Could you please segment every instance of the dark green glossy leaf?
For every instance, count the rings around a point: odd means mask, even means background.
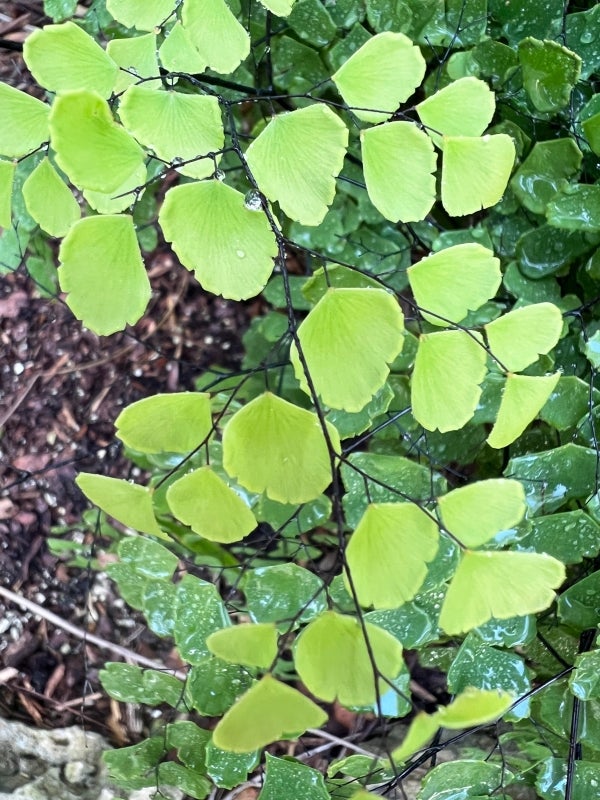
[[[589,10],[567,15],[564,20],[565,32],[565,44],[582,58],[581,77],[586,79],[596,72],[600,66],[600,39],[599,35],[600,17],[600,6],[596,3],[590,4]],[[562,28],[562,21],[558,14],[555,22]]]
[[[317,47],[322,47],[328,44],[336,35],[336,26],[324,5],[317,0],[300,0],[295,3],[291,13],[287,19],[289,25],[300,38]]]
[[[503,277],[503,284],[507,291],[521,300],[525,304],[544,302],[556,302],[560,300],[561,294],[559,285],[555,279],[550,277],[534,279],[525,276],[520,270],[516,261],[512,261],[508,265]]]
[[[370,494],[370,502],[376,503],[409,500],[417,501],[429,498],[432,491],[437,495],[443,493],[446,489],[445,479],[437,473],[431,474],[430,469],[404,457],[362,453],[349,455],[348,462],[341,467],[342,479],[347,492],[344,498],[344,509],[349,526],[355,527],[367,507],[369,500],[365,493],[365,481]]]
[[[531,532],[517,543],[516,549],[547,553],[562,561],[566,564],[581,562],[584,557],[595,557],[600,550],[600,526],[587,514],[581,508],[573,511],[546,516],[533,519]]]
[[[174,637],[181,657],[191,664],[196,665],[207,658],[210,654],[205,641],[209,634],[230,624],[229,617],[215,587],[211,584],[200,580],[187,574],[177,586],[177,605],[176,620],[174,628]]]
[[[497,649],[483,642],[474,632],[467,636],[451,666],[447,675],[449,691],[456,694],[471,686],[482,689],[501,689],[514,694],[515,698],[524,694],[531,689],[530,679],[523,658],[513,653]],[[529,713],[529,701],[520,704],[511,713],[513,719],[526,717]]]
[[[581,700],[585,701],[591,698],[598,698],[600,695],[600,650],[595,649],[591,651],[580,654],[575,661],[575,669],[572,673],[569,679],[569,686],[572,693]]]
[[[208,794],[212,787],[211,782],[204,777],[182,765],[172,761],[167,761],[160,764],[158,770],[158,781],[167,785],[177,787],[187,795],[198,800],[203,800]]]
[[[263,787],[257,800],[281,800],[285,797],[290,798],[302,798],[302,800],[330,800],[330,796],[326,789],[324,780],[321,773],[293,759],[285,758],[277,758],[267,753],[266,758],[266,774]]]
[[[191,769],[199,771],[203,770],[205,766],[205,749],[210,737],[210,733],[189,720],[182,720],[166,725],[166,742],[168,747],[176,749],[179,758],[183,764]]]
[[[44,13],[48,16],[52,18],[53,22],[61,22],[72,17],[75,12],[77,5],[77,0],[44,0]]]
[[[600,231],[600,186],[579,184],[568,189],[554,197],[547,207],[547,218],[549,223],[555,227],[571,231],[594,232]]]
[[[206,771],[216,786],[231,789],[239,785],[247,778],[248,774],[257,765],[261,751],[257,750],[248,753],[237,753],[223,750],[215,746],[210,740],[206,747]]]
[[[276,86],[291,94],[299,94],[309,91],[315,86],[328,78],[329,74],[318,52],[313,48],[287,36],[281,36],[273,39],[273,79]]]
[[[576,583],[560,595],[558,602],[558,613],[563,622],[578,630],[584,630],[597,627],[600,623],[600,571],[596,571]]]
[[[343,39],[337,41],[331,48],[328,55],[328,62],[333,73],[355,52],[370,38],[370,35],[363,25],[357,23]],[[336,7],[330,7],[330,13],[335,13]]]
[[[531,36],[541,39],[548,38],[552,32],[555,21],[561,19],[564,6],[563,0],[544,0],[544,2],[532,2],[520,4],[516,6],[512,3],[506,3],[506,0],[489,0],[489,7],[493,20],[501,26],[501,30],[511,45],[517,45],[524,37]]]
[[[155,670],[144,670],[134,665],[118,663],[110,663],[98,673],[104,689],[112,697],[122,702],[143,703],[153,706],[162,703],[166,703],[174,707],[178,706],[182,700],[183,694],[183,685],[182,681],[166,673],[162,673]]]
[[[386,630],[397,638],[402,644],[404,648],[416,648],[437,638],[437,627],[433,622],[428,614],[412,601],[403,604],[400,608],[396,609],[375,611],[365,614],[365,620]]]
[[[171,579],[178,563],[178,558],[166,548],[158,543],[146,538],[136,536],[126,538],[119,544],[118,551],[121,561],[132,565],[140,575],[146,578],[161,579]]]
[[[250,687],[253,681],[248,669],[225,662],[215,657],[210,657],[192,667],[188,674],[185,689],[185,695],[186,703],[204,716],[218,716],[223,714],[231,707],[238,697]]]
[[[109,577],[117,583],[120,595],[131,607],[141,610],[144,606],[144,595],[146,586],[150,579],[141,577],[134,565],[121,562],[106,565],[105,570]]]
[[[329,519],[331,512],[331,501],[325,495],[321,495],[313,500],[301,505],[285,504],[272,500],[262,495],[252,510],[258,520],[268,522],[271,527],[283,536],[296,537],[323,524]]]
[[[567,774],[567,759],[553,758],[548,758],[543,764],[536,781],[536,787],[539,794],[544,800],[564,800]],[[590,800],[598,795],[598,790],[600,786],[600,766],[596,762],[577,760],[573,763],[574,776],[573,781],[572,800]]]
[[[473,57],[475,62],[479,68],[481,77],[490,78],[493,86],[501,87],[505,81],[507,73],[515,69],[518,65],[518,58],[514,49],[501,42],[490,39],[486,39],[475,47],[472,52]]]
[[[503,766],[483,761],[459,760],[438,765],[430,771],[424,780],[422,788],[419,794],[419,800],[465,800],[470,797],[474,798],[484,796],[488,796],[507,781],[509,776]]]
[[[143,609],[147,623],[151,630],[159,636],[173,636],[176,614],[176,605],[177,587],[172,582],[164,581],[148,581],[143,585],[142,598]]]
[[[332,410],[327,416],[327,420],[335,426],[339,433],[341,439],[351,438],[364,432],[370,428],[374,418],[387,411],[395,393],[387,382],[364,407],[361,411],[355,413],[339,410]]]
[[[532,513],[550,513],[558,509],[570,499],[587,497],[594,491],[596,476],[597,454],[591,449],[569,443],[551,450],[517,457],[510,460],[504,472],[505,476],[519,480],[523,483],[528,504]]]
[[[582,159],[582,154],[573,139],[566,138],[536,143],[531,151],[512,178],[510,185],[515,194],[527,209],[537,214],[543,214],[549,201],[560,191],[567,187],[569,179],[578,173]]]
[[[526,233],[519,239],[516,252],[520,267],[525,276],[536,279],[554,275],[569,265],[585,252],[593,248],[594,242],[588,240],[580,234],[562,230],[549,225],[543,225]]]
[[[246,599],[249,613],[253,620],[260,623],[271,622],[280,623],[280,630],[284,631],[315,618],[327,607],[322,582],[316,575],[293,563],[274,566],[260,567],[249,572],[243,584],[243,589]]]
[[[150,738],[129,747],[104,751],[103,759],[108,769],[109,775],[125,788],[136,789],[156,785],[156,768],[164,752],[164,740],[162,736]]]
[[[567,376],[563,375],[540,412],[540,418],[558,430],[568,430],[576,426],[589,408],[590,398],[590,389],[588,383],[575,376]],[[593,401],[597,403],[600,399],[600,393],[593,389]]]
[[[547,40],[542,41],[529,37],[519,43],[518,54],[522,70],[523,84],[535,108],[542,112],[553,112],[565,107],[569,101],[571,91],[579,78],[581,67],[581,60],[579,56],[556,42]]]
[[[527,644],[536,636],[536,624],[534,615],[527,615],[503,620],[492,619],[475,629],[474,632],[481,640],[487,644],[495,645],[503,647],[514,647]]]

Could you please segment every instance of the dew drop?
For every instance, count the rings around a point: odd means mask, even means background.
[[[586,44],[590,44],[593,40],[594,36],[592,32],[588,30],[587,30],[582,33],[582,34],[580,38],[581,43]]]
[[[223,182],[225,178],[225,174],[223,170],[217,169],[214,174],[214,178],[219,181]]]
[[[251,211],[262,211],[262,204],[261,197],[259,192],[255,190],[252,190],[247,193],[245,197],[244,204],[247,209]]]
[[[237,249],[236,252],[237,257],[241,258],[245,258],[246,254],[245,251],[241,250],[242,249]]]

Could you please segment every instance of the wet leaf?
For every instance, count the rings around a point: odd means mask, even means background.
[[[523,84],[534,107],[540,112],[553,112],[563,108],[568,104],[571,92],[580,75],[581,69],[581,59],[578,55],[557,42],[548,40],[541,41],[529,36],[518,44],[518,55],[522,70]]]

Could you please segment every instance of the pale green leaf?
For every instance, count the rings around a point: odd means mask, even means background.
[[[512,138],[506,134],[497,134],[480,137],[445,137],[443,141],[443,157],[441,187],[442,205],[451,216],[461,216],[479,212],[483,208],[491,207],[501,200],[509,179],[515,158],[515,148]]]
[[[561,562],[545,554],[504,551],[497,552],[477,551],[465,551],[446,594],[438,624],[450,635],[462,633],[480,625],[493,617],[499,619],[539,612],[546,609],[555,598],[555,591],[565,579],[565,567]]]
[[[325,403],[332,408],[355,412],[360,411],[384,384],[389,372],[389,365],[401,351],[403,344],[403,315],[397,300],[388,292],[382,289],[351,289],[329,289],[298,328],[298,336],[314,387]],[[295,374],[305,392],[311,393],[297,349],[293,343],[290,355]]]
[[[171,72],[181,72],[189,74],[202,73],[207,65],[206,61],[195,48],[189,34],[178,20],[171,30],[167,33],[158,53],[161,63],[165,69]]]
[[[172,245],[183,265],[194,271],[197,279],[206,290],[237,300],[253,297],[264,288],[272,272],[278,251],[277,241],[264,213],[251,210],[245,206],[244,195],[217,180],[178,186],[168,191],[159,214],[159,222],[165,237]]]
[[[488,444],[494,448],[503,448],[515,441],[523,432],[527,426],[538,414],[548,399],[555,387],[560,377],[561,372],[557,372],[552,375],[546,376],[529,376],[509,374],[505,385],[497,418],[492,430],[487,439]]]
[[[391,754],[391,761],[396,764],[400,764],[406,761],[414,754],[422,749],[433,737],[440,726],[438,722],[435,714],[431,715],[424,712],[418,712],[412,721],[400,746],[393,750]]]
[[[517,525],[523,518],[527,509],[524,489],[519,481],[507,479],[490,479],[473,483],[456,489],[437,499],[443,526],[466,547],[477,547],[490,539],[499,532]]]
[[[439,725],[448,729],[461,730],[472,726],[485,724],[500,718],[510,707],[514,701],[514,696],[508,692],[500,690],[491,690],[469,687],[462,691],[448,706],[441,706],[434,715]]]
[[[117,437],[127,446],[140,452],[151,453],[171,452],[176,453],[188,453],[199,446],[212,431],[211,409],[209,394],[194,392],[182,392],[169,394],[158,394],[145,398],[127,406],[118,416],[115,422]]]
[[[173,11],[177,0],[106,0],[106,8],[115,19],[126,27],[144,31],[151,31],[167,19]]]
[[[495,295],[502,279],[499,259],[494,256],[492,251],[476,243],[471,242],[452,246],[428,256],[407,269],[410,286],[426,321],[443,328],[453,322],[458,324],[466,317],[469,311],[475,311]]]
[[[318,728],[326,722],[327,714],[312,701],[293,688],[277,681],[271,675],[267,675],[246,692],[226,713],[214,730],[213,741],[216,746],[224,750],[244,753],[282,739],[294,739],[301,735],[308,728]]]
[[[56,153],[56,161],[72,182],[80,188],[107,193],[115,191],[143,164],[144,152],[122,127],[115,122],[109,107],[105,100],[93,92],[77,91],[58,96],[53,105],[50,120],[51,144]]]
[[[77,318],[99,335],[108,335],[138,321],[144,312],[151,294],[150,286],[135,234],[132,218],[128,216],[113,215],[90,217],[80,220],[73,225],[62,242],[59,253],[60,266],[58,272],[61,290],[67,293],[66,303]]]
[[[181,20],[191,42],[211,70],[225,74],[233,72],[248,55],[250,51],[250,36],[234,15],[224,0],[183,0]]]
[[[490,124],[495,111],[495,96],[486,83],[474,77],[463,77],[451,83],[424,100],[416,106],[417,114],[438,146],[443,136],[479,137]]]
[[[557,344],[563,328],[562,313],[554,303],[545,302],[525,306],[507,313],[487,324],[485,328],[488,344],[492,353],[508,371],[515,372],[521,371],[537,360],[539,355],[548,353]]]
[[[156,35],[154,32],[149,34],[133,37],[112,39],[107,45],[107,53],[120,69],[117,75],[113,91],[116,95],[139,80],[154,77],[160,74],[158,65]],[[160,84],[160,79],[148,81],[142,85],[149,88]]]
[[[27,210],[44,231],[54,237],[64,237],[81,215],[81,210],[73,194],[54,168],[48,158],[44,158],[29,175],[23,185],[22,190]]]
[[[257,527],[257,522],[244,500],[217,475],[208,465],[187,474],[173,483],[167,491],[167,502],[172,513],[183,523],[190,526],[194,532],[211,541],[229,543],[241,540]]]
[[[435,520],[414,503],[381,503],[369,505],[354,532],[346,549],[346,562],[358,600],[363,607],[372,606],[377,609],[395,608],[412,599],[420,588],[427,573],[427,563],[433,559],[438,549],[439,534]]]
[[[104,98],[110,97],[118,72],[118,67],[114,62],[92,37],[71,21],[56,25],[49,25],[37,30],[24,41],[23,54],[26,64],[38,83],[46,89],[57,93],[83,89],[94,91]]]
[[[110,192],[105,193],[84,189],[83,195],[90,207],[102,214],[117,214],[130,208],[135,201],[143,194],[142,188],[147,180],[147,171],[144,164],[140,164],[130,176],[119,186]]]
[[[234,414],[225,428],[223,435],[223,464],[227,472],[243,486],[253,492],[265,492],[271,499],[284,503],[303,503],[314,499],[326,489],[332,479],[330,453],[317,415],[294,405],[266,391]],[[340,444],[336,429],[327,423],[327,432],[334,451],[339,452]]]
[[[35,150],[45,141],[49,139],[48,117],[50,112],[50,107],[39,100],[0,81],[0,118],[4,120],[10,120],[10,124],[0,125],[0,154],[9,157],[19,157]]]
[[[427,430],[438,430],[445,432],[462,428],[473,416],[481,395],[481,384],[486,374],[486,354],[477,337],[459,329],[421,335],[413,372],[411,391],[413,417]]]
[[[261,191],[272,201],[277,201],[287,216],[305,225],[318,225],[324,218],[334,198],[336,186],[335,180],[342,168],[348,141],[348,131],[344,123],[330,108],[323,104],[313,104],[304,108],[275,116],[245,152],[248,165]]]
[[[123,96],[119,109],[119,115],[124,126],[139,142],[166,162],[185,161],[218,152],[223,148],[224,135],[219,104],[217,97],[186,94],[174,91],[166,91],[150,88],[145,84],[131,86]],[[181,173],[196,178],[206,178],[214,173],[215,160],[206,157],[178,168]]]
[[[362,626],[356,618],[339,614],[333,611],[326,611],[306,627],[296,642],[294,653],[294,662],[301,680],[316,697],[329,702],[337,699],[344,706],[366,706],[375,702],[378,694],[373,669],[372,656],[380,675],[390,680],[397,677],[403,664],[402,647],[398,640],[386,631],[372,624],[364,623],[369,642],[368,649]],[[382,692],[387,686],[380,681]]]
[[[4,160],[0,159],[0,228],[10,228],[11,222],[12,194],[14,178],[17,165],[16,162]]]
[[[162,532],[155,518],[152,503],[152,493],[148,488],[130,483],[125,480],[87,473],[80,473],[75,482],[88,499],[106,513],[124,525],[140,532],[154,535],[164,539],[170,538]]]
[[[395,112],[413,93],[425,76],[426,63],[419,48],[409,39],[401,33],[387,31],[373,36],[346,61],[331,78],[346,103],[360,120],[371,122],[381,122]]]
[[[268,10],[280,17],[288,17],[296,1],[297,0],[260,0],[260,3]]]
[[[420,221],[429,213],[436,198],[435,177],[437,158],[430,138],[411,122],[396,121],[363,130],[360,134],[362,151],[364,176],[368,193],[372,203],[382,215],[392,222],[403,222]]]
[[[206,641],[209,650],[216,656],[225,661],[247,666],[268,669],[276,659],[278,650],[278,642],[277,629],[273,623],[242,623],[237,625],[216,631],[209,636]]]

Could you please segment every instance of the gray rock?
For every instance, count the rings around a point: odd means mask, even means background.
[[[111,746],[99,734],[87,732],[77,727],[49,730],[31,728],[23,724],[0,719],[0,800],[117,800],[149,800],[156,794],[154,789],[146,789],[128,793],[111,785],[101,760],[102,752]],[[181,800],[182,794],[177,790],[171,790],[169,796],[176,800]]]

